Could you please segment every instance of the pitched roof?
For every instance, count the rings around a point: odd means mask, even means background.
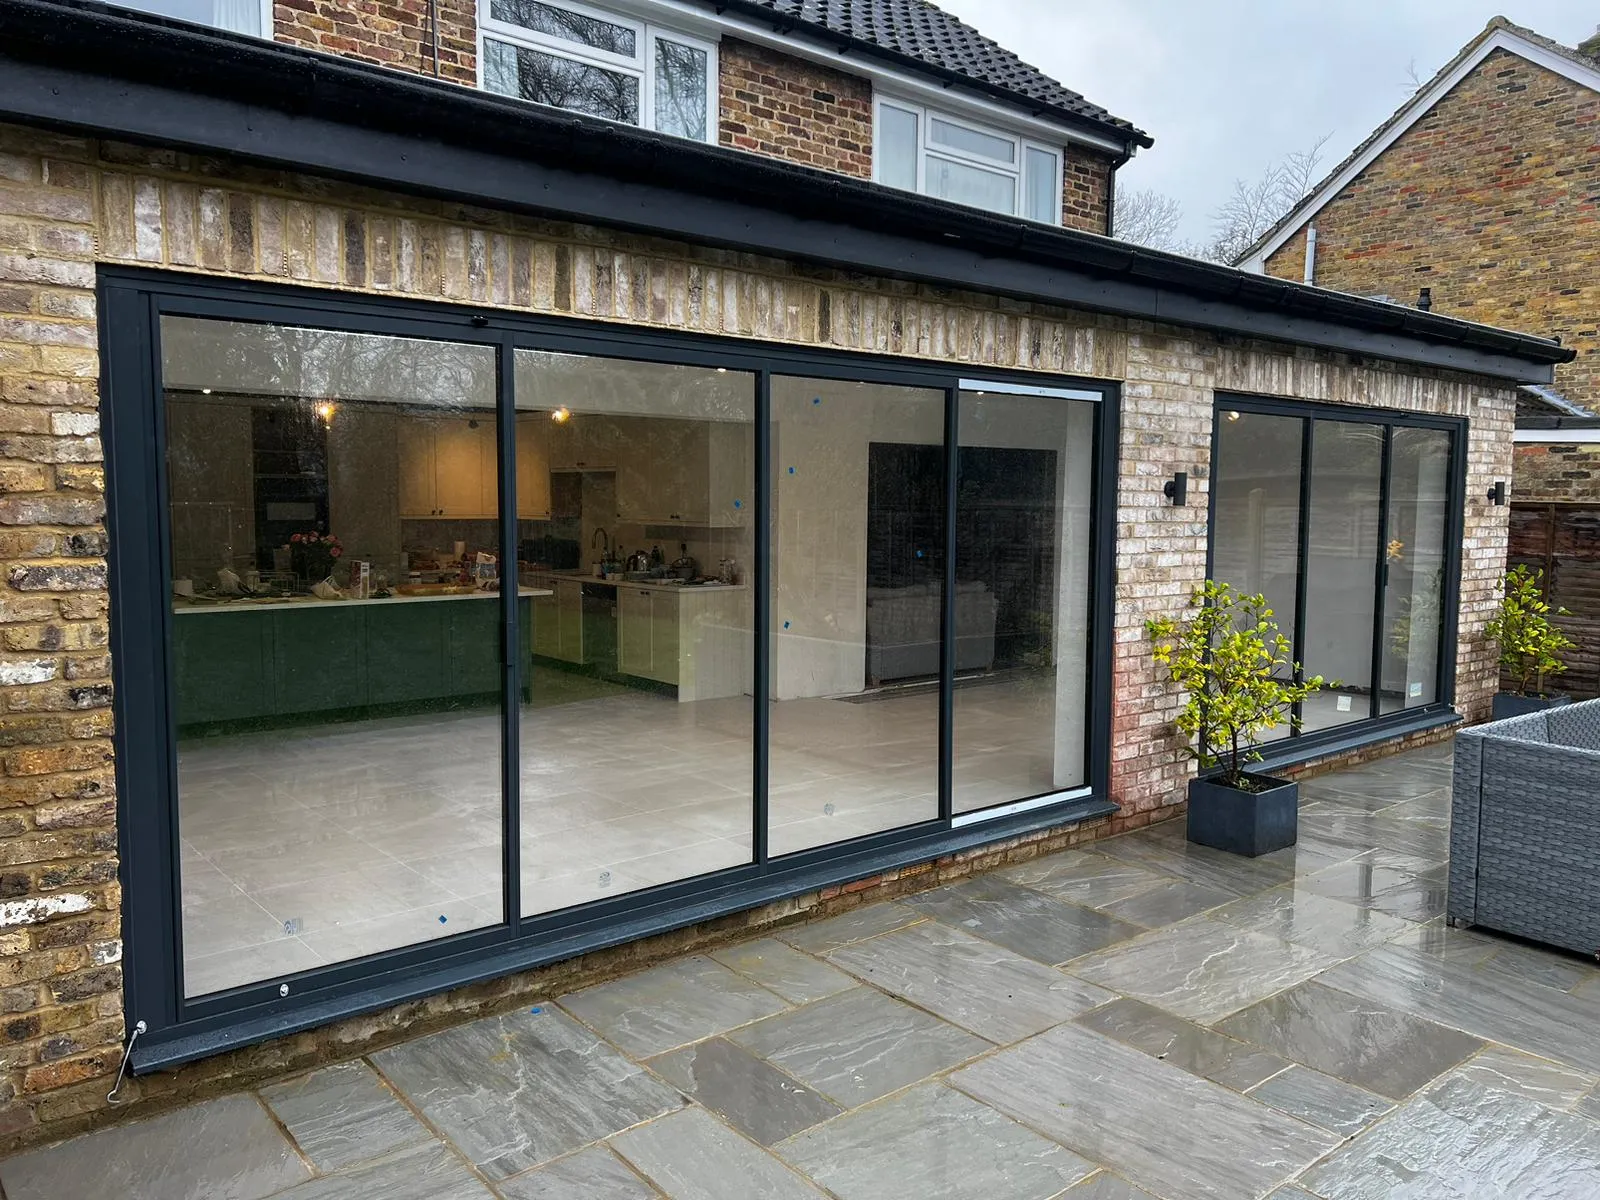
[[[718,0],[717,7],[750,15],[778,16],[785,24],[803,26],[904,61],[913,68],[932,68],[941,75],[961,77],[983,90],[1031,108],[1041,116],[1063,117],[1101,127],[1145,147],[1154,143],[1148,134],[1059,83],[983,34],[925,0]]]
[[[1517,54],[1600,92],[1600,62],[1500,16],[1495,17],[1425,84],[1324,177],[1317,185],[1234,261],[1235,265],[1254,270],[1265,270],[1265,260],[1407,130],[1424,117],[1459,81],[1498,48]]]

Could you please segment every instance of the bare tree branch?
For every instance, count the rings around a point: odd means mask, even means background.
[[[1125,189],[1116,191],[1113,218],[1113,236],[1123,240],[1158,249],[1177,249],[1177,232],[1182,216],[1181,206],[1176,199],[1150,189]]]
[[[1232,194],[1213,214],[1212,238],[1201,250],[1199,256],[1223,263],[1234,263],[1274,224],[1304,198],[1318,180],[1323,150],[1332,134],[1324,134],[1305,150],[1293,152],[1271,166],[1254,181],[1236,180]]]

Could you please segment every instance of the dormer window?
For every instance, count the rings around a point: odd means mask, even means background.
[[[1060,224],[1062,165],[1060,150],[984,124],[899,100],[880,98],[876,107],[874,158],[874,175],[877,182],[1007,215],[1014,215],[1054,225]]]
[[[480,13],[483,48],[481,75],[485,90],[700,141],[716,141],[716,47],[711,43],[604,10],[551,0],[482,0]]]

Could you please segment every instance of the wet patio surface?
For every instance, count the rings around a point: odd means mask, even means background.
[[[1443,745],[1303,783],[1300,845],[1253,861],[1188,847],[1177,822],[659,967],[271,1085],[22,1154],[0,1164],[8,1200],[114,1196],[128,1200],[489,1200],[1051,1200],[1322,1198],[1326,1200],[1600,1196],[1600,971],[1591,962],[1443,924],[1450,749]]]

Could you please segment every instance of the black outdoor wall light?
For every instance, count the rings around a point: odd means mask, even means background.
[[[1186,503],[1187,495],[1187,481],[1188,477],[1186,472],[1176,472],[1172,479],[1166,482],[1163,487],[1163,493],[1171,502],[1175,506],[1181,506]]]
[[[1506,481],[1500,480],[1495,482],[1487,495],[1489,502],[1496,506],[1502,506],[1506,503],[1507,487]]]

